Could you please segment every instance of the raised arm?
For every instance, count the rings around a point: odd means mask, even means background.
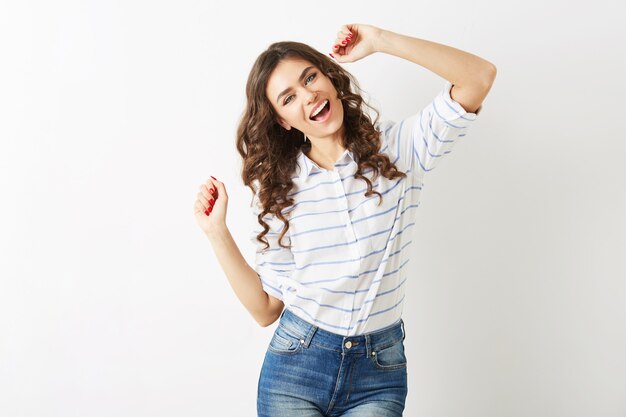
[[[430,70],[452,83],[453,87],[450,92],[451,98],[461,104],[467,112],[474,113],[480,106],[487,95],[494,81],[496,74],[496,67],[492,63],[472,54],[449,46],[380,29],[379,36],[375,37],[374,47],[376,52],[382,52],[406,59]]]
[[[496,67],[491,63],[477,56],[446,45],[404,35],[370,25],[362,24],[350,24],[341,26],[334,43],[332,57],[341,63],[347,63],[354,62],[376,52],[382,52],[403,58],[422,66],[441,76],[453,85],[450,95],[452,99],[459,103],[467,112],[476,113],[493,84],[496,74]]]

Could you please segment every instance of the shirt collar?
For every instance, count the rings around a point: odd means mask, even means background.
[[[297,172],[299,180],[305,181],[311,173],[323,170],[300,149],[299,154],[297,160],[297,166],[298,168]],[[346,162],[355,161],[353,152],[348,149],[346,149],[339,159],[334,164],[340,164]]]

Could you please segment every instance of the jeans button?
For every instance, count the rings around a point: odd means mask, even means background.
[[[344,346],[348,349],[350,349],[352,347],[352,343],[351,341],[347,341]]]

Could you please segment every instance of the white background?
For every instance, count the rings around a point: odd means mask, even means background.
[[[241,160],[235,148],[235,129],[244,105],[245,82],[254,59],[273,41],[302,41],[327,54],[342,23],[363,23],[449,45],[481,56],[497,65],[498,75],[482,111],[465,138],[427,178],[413,244],[416,260],[404,311],[410,382],[405,416],[452,417],[588,417],[626,416],[626,175],[623,107],[626,71],[623,22],[614,2],[521,1],[501,2],[451,0],[423,2],[291,2],[110,1],[2,2],[0,17],[0,416],[47,416],[256,416],[256,388],[265,350],[276,324],[261,329],[238,301],[191,212],[198,188],[211,174],[225,183],[230,197],[227,223],[246,260],[253,262],[251,194],[240,179]],[[395,120],[417,112],[443,88],[445,80],[424,68],[394,56],[376,54],[344,67],[353,73],[382,115]]]

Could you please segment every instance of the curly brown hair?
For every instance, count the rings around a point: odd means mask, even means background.
[[[269,243],[263,239],[270,226],[262,220],[268,212],[283,221],[284,226],[278,240],[280,247],[291,248],[283,245],[281,240],[289,228],[289,222],[282,210],[294,204],[294,200],[287,195],[293,186],[292,176],[296,167],[298,154],[301,148],[306,155],[311,146],[310,141],[303,141],[303,133],[295,128],[288,130],[282,127],[277,121],[278,116],[266,95],[266,86],[273,71],[282,60],[292,58],[303,59],[309,62],[329,78],[336,89],[344,110],[344,147],[353,152],[359,167],[353,177],[366,181],[367,187],[364,197],[379,194],[379,206],[383,198],[380,193],[372,189],[372,182],[363,174],[364,168],[372,168],[374,181],[381,174],[388,179],[405,178],[407,173],[399,171],[386,154],[380,153],[381,144],[380,133],[375,127],[379,119],[379,112],[363,100],[358,82],[353,75],[325,55],[304,43],[288,41],[272,43],[256,60],[251,69],[246,86],[247,103],[237,130],[237,149],[243,159],[242,180],[258,197],[262,208],[257,220],[264,230],[255,238],[269,247]],[[370,108],[377,114],[373,123],[367,113],[363,111],[363,105]],[[253,183],[258,183],[256,190]]]

